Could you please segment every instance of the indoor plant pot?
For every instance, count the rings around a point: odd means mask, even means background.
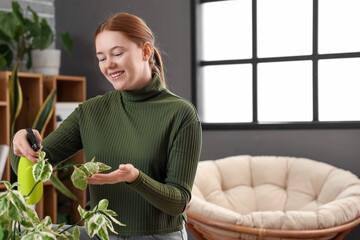
[[[61,51],[58,49],[46,49],[44,50],[33,50],[31,51],[32,59],[32,71],[36,73],[39,73],[45,75],[59,75],[59,71],[61,62]]]

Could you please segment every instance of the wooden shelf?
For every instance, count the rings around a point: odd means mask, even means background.
[[[32,126],[38,112],[46,98],[53,88],[57,90],[56,101],[69,102],[82,102],[86,100],[86,78],[77,76],[44,76],[40,74],[28,73],[19,72],[18,75],[23,95],[23,105],[15,126],[15,131]],[[11,71],[2,71],[0,74],[0,127],[1,131],[0,138],[0,144],[5,144],[10,145],[10,117],[9,82],[11,75]],[[50,181],[44,183],[43,195],[36,207],[36,211],[41,219],[46,216],[50,216],[55,224],[57,222],[58,200],[58,196],[56,190],[52,185]],[[69,214],[73,222],[80,220],[77,209],[79,203],[84,209],[86,202],[86,191],[81,191],[73,187],[72,183],[63,182],[77,196],[78,201],[72,201],[65,211]],[[56,129],[56,109],[45,131],[44,137]],[[72,161],[77,164],[81,163],[85,163],[85,158],[82,150],[67,161]],[[8,158],[2,180],[10,181],[10,162]],[[0,184],[0,192],[6,190],[5,184]],[[61,195],[60,200],[64,197]]]

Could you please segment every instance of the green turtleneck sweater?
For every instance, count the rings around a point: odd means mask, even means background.
[[[92,209],[101,199],[109,199],[109,209],[114,210],[118,215],[117,219],[121,222],[126,224],[126,227],[113,226],[120,236],[160,234],[182,230],[182,214],[191,197],[191,191],[200,154],[202,138],[201,133],[201,125],[193,105],[164,88],[159,77],[155,74],[152,82],[142,89],[134,91],[115,91],[90,99],[78,106],[70,116],[53,132],[46,137],[42,143],[50,163],[56,165],[65,160],[81,149],[84,149],[85,157],[88,162],[94,157],[96,161],[104,163],[112,167],[112,171],[116,170],[120,164],[132,163],[140,172],[139,176],[131,185],[125,182],[106,185],[89,185],[91,205]],[[12,165],[17,173],[18,158],[12,157]]]

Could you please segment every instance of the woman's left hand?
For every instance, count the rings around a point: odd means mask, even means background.
[[[100,174],[94,174],[90,177],[88,177],[88,184],[102,185],[103,184],[113,184],[121,182],[126,182],[130,183],[136,180],[139,175],[139,170],[135,168],[132,164],[120,164],[118,169],[112,172],[107,174],[103,174],[99,173]]]

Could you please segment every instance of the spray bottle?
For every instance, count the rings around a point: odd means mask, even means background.
[[[22,195],[27,196],[33,188],[36,183],[33,177],[32,171],[34,164],[35,163],[31,162],[28,158],[22,157],[21,156],[18,168],[18,181],[20,185],[17,189],[22,192]],[[26,201],[27,204],[31,205],[35,204],[40,201],[41,198],[43,193],[43,183],[41,182],[39,183],[38,183],[33,191],[29,196],[29,197]],[[40,149],[40,145],[37,141],[32,129],[28,128],[26,129],[27,133],[27,139],[30,145],[35,152],[36,152]]]

